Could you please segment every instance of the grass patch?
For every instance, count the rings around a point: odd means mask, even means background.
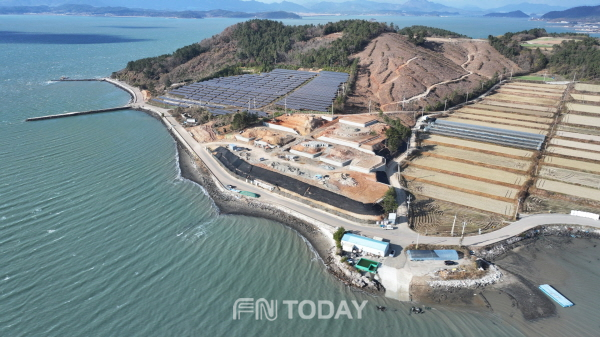
[[[544,81],[544,79],[548,82],[551,81],[555,81],[550,77],[548,76],[544,78],[544,77],[542,76],[520,76],[518,77],[514,77],[514,79],[528,80],[531,81]]]
[[[530,48],[552,48],[553,46],[554,45],[542,44],[533,44],[525,43],[520,45],[523,47]]]

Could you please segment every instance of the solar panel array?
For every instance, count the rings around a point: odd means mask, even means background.
[[[208,102],[216,104],[246,108],[250,106],[251,109],[261,108],[269,104],[278,98],[288,93],[315,76],[317,74],[310,72],[281,69],[276,69],[268,73],[242,75],[218,78],[181,87],[177,89],[170,91],[170,94],[181,95],[187,99],[202,102]]]
[[[285,98],[278,101],[275,105],[283,106],[287,106],[287,108],[301,110],[309,110],[327,112],[337,95],[340,85],[348,80],[349,75],[347,73],[337,72],[321,71],[317,77]]]
[[[200,106],[200,102],[195,102],[177,99],[172,98],[163,96],[161,96],[156,99],[151,99],[151,100],[159,103],[187,108],[193,106],[191,105],[196,105]],[[226,110],[221,106],[214,105],[210,104],[202,104],[201,106],[205,108],[213,115],[223,115],[233,113],[237,111]],[[262,111],[256,110],[248,110],[249,113],[257,114],[260,117],[265,117],[269,115]]]

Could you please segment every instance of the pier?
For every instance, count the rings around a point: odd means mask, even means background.
[[[42,116],[38,117],[27,118],[26,121],[34,121],[51,119],[83,115],[98,113],[107,112],[118,111],[122,110],[131,109],[129,105],[126,106],[103,109],[85,111],[77,112],[72,112],[60,114]]]
[[[75,112],[71,112],[60,114],[48,115],[44,116],[27,118],[26,121],[35,121],[59,118],[68,117],[98,113],[117,111],[131,109],[133,109],[135,103],[138,103],[138,97],[141,96],[136,94],[132,89],[123,85],[117,81],[109,78],[101,78],[79,79],[62,78],[57,80],[51,80],[57,82],[92,82],[90,81],[106,82],[111,84],[127,92],[131,96],[130,100],[128,104],[124,106],[111,108],[92,110]]]

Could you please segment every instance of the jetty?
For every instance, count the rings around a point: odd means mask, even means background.
[[[133,104],[138,103],[138,95],[133,90],[117,81],[109,78],[95,78],[81,79],[59,78],[61,79],[51,81],[58,82],[92,82],[90,81],[106,82],[111,84],[127,92],[130,96],[130,100],[128,104],[124,106],[111,108],[100,109],[84,111],[70,112],[60,114],[48,115],[37,117],[26,118],[26,121],[35,121],[59,118],[70,117],[74,116],[91,114],[124,110],[131,109],[135,108]]]
[[[70,112],[61,114],[49,115],[44,116],[27,118],[26,121],[35,121],[42,120],[59,118],[90,114],[106,112],[118,111],[123,110],[130,109],[132,108],[128,105],[126,106],[103,109],[85,111],[75,112]]]
[[[569,300],[557,291],[551,286],[547,284],[539,285],[539,289],[564,308],[565,307],[570,307],[574,305],[574,303]]]

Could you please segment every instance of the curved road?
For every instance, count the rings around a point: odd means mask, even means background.
[[[173,130],[175,135],[187,148],[198,156],[212,173],[220,185],[236,185],[241,189],[260,194],[260,201],[265,202],[297,212],[324,224],[334,227],[343,226],[347,229],[369,236],[378,236],[390,240],[391,243],[403,246],[416,242],[418,235],[405,224],[400,225],[396,230],[384,230],[377,227],[358,224],[329,213],[267,191],[245,182],[230,175],[219,165],[211,153],[206,150],[206,146],[199,143],[170,115],[169,110],[150,105],[144,102],[142,93],[139,89],[113,79],[106,80],[135,95],[130,106],[133,108],[149,110],[154,112],[161,116],[164,123]],[[498,230],[480,235],[465,237],[462,241],[462,245],[471,246],[485,246],[517,235],[529,229],[542,225],[558,224],[579,225],[600,228],[600,221],[591,219],[563,214],[540,214],[526,217]],[[461,245],[461,237],[445,237],[419,236],[419,243],[447,245]]]

